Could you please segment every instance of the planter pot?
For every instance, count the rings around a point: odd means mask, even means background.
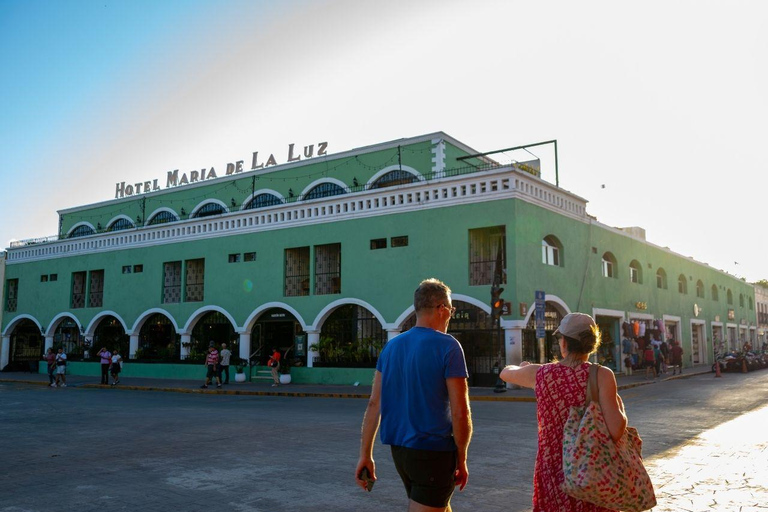
[[[246,377],[244,373],[236,373],[235,376],[235,381],[238,382],[244,382],[246,381]]]
[[[289,374],[282,374],[279,376],[280,384],[283,384],[281,385],[290,384],[291,382],[291,375]]]

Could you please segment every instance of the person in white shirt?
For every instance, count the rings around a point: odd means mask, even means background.
[[[219,376],[222,381],[222,384],[229,384],[229,372],[230,360],[232,353],[227,347],[227,343],[222,343],[221,348],[220,355]],[[226,374],[226,378],[222,379],[223,374]]]
[[[62,387],[66,387],[66,371],[67,357],[63,350],[63,348],[59,348],[56,357],[56,385]]]
[[[110,371],[113,381],[112,386],[118,385],[119,381],[119,375],[122,369],[122,358],[119,353],[119,348],[116,347],[111,359]]]

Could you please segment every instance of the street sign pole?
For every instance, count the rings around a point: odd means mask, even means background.
[[[545,323],[545,310],[546,306],[545,297],[546,295],[544,291],[538,290],[535,293],[535,310],[536,336],[538,341],[539,359],[539,363],[543,364],[546,363],[545,338],[546,338]]]

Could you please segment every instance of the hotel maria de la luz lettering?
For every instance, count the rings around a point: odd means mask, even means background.
[[[137,183],[116,182],[114,199],[59,211],[59,232],[54,236],[11,243],[4,258],[1,369],[43,371],[40,362],[47,347],[62,348],[69,354],[69,374],[98,375],[98,349],[118,347],[126,359],[126,376],[199,378],[203,355],[210,341],[231,346],[234,366],[245,366],[248,378],[257,379],[273,347],[281,351],[293,383],[369,383],[380,351],[388,340],[414,325],[413,291],[423,278],[437,277],[452,287],[455,313],[448,330],[464,347],[472,386],[494,386],[499,367],[524,360],[547,361],[558,355],[552,334],[562,316],[577,310],[594,316],[606,335],[596,360],[620,372],[623,368],[619,347],[623,336],[654,336],[683,343],[685,366],[713,362],[713,347],[722,342],[737,348],[745,341],[758,342],[754,287],[736,277],[646,241],[643,228],[616,228],[602,223],[587,213],[587,200],[541,178],[539,160],[502,162],[497,151],[483,154],[440,131],[333,154],[327,142],[288,147],[284,153],[255,153],[225,166],[173,172]],[[490,292],[502,289],[493,309]]]

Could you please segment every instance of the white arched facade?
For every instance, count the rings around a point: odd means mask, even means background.
[[[43,329],[41,323],[34,317],[30,315],[26,314],[20,314],[11,320],[3,331],[1,336],[10,336],[13,332],[16,327],[21,321],[25,320],[29,320],[36,324],[36,325],[43,335]]]
[[[144,220],[143,225],[148,225],[148,222],[155,218],[159,214],[164,212],[168,212],[172,214],[176,220],[176,221],[181,220],[179,216],[175,211],[170,208],[166,207],[160,207],[155,210]]]
[[[122,214],[121,214],[114,217],[107,223],[106,230],[108,231],[112,225],[113,225],[118,221],[122,219],[127,220],[134,227],[136,227],[135,221],[126,215]]]
[[[208,306],[204,306],[192,313],[183,328],[179,333],[183,335],[187,334],[191,334],[197,322],[206,314],[210,312],[218,312],[224,315],[230,322],[234,330],[238,331],[238,325],[229,312],[218,306],[210,305]]]
[[[368,181],[365,188],[367,189],[380,178],[388,173],[393,171],[400,170],[407,172],[413,175],[419,181],[424,181],[424,177],[414,168],[407,166],[396,165],[392,165],[385,168],[381,170],[372,176]]]
[[[167,317],[171,322],[174,327],[176,334],[181,333],[175,318],[167,311],[161,308],[152,308],[145,311],[139,315],[132,328],[130,332],[134,335],[138,335],[147,319],[154,314],[159,313]]]
[[[127,325],[120,315],[113,311],[102,311],[95,316],[88,325],[88,326],[85,330],[84,336],[91,337],[95,334],[95,330],[102,319],[108,316],[111,316],[117,319],[121,324],[126,334],[130,334]]]
[[[216,204],[220,205],[224,209],[224,213],[228,213],[229,209],[227,205],[222,201],[218,199],[206,199],[200,203],[190,212],[189,217],[191,219],[195,217],[198,211],[204,207],[209,204]]]
[[[239,210],[245,210],[249,202],[255,198],[263,194],[271,195],[276,197],[283,203],[285,203],[285,198],[282,194],[272,189],[268,189],[264,188],[255,191],[247,197],[242,203]]]
[[[545,302],[553,304],[557,306],[560,311],[564,316],[571,313],[571,311],[566,302],[557,296],[548,294],[545,294]],[[527,325],[530,320],[531,316],[535,313],[535,298],[528,303],[532,305],[528,309],[528,311],[523,323],[523,325]]]
[[[301,192],[300,197],[302,198],[309,192],[316,187],[325,183],[332,183],[337,185],[342,188],[346,192],[348,189],[348,185],[340,180],[334,178],[330,178],[326,177],[317,180],[311,183]]]
[[[309,328],[301,315],[292,307],[287,304],[280,302],[269,302],[260,306],[249,315],[239,332],[250,333],[261,314],[270,309],[275,308],[284,309],[293,315],[305,331],[309,329]]]
[[[65,313],[60,313],[53,318],[49,324],[46,330],[46,336],[53,336],[56,329],[63,319],[68,318],[72,318],[77,325],[79,330],[83,333],[83,327],[78,318],[72,313],[64,312]]]
[[[67,232],[66,236],[70,236],[76,229],[82,226],[88,226],[94,233],[96,232],[96,228],[89,222],[83,221],[81,221],[72,226],[68,232]]]
[[[362,300],[353,298],[344,298],[332,302],[323,308],[314,320],[313,325],[308,327],[311,330],[320,330],[322,325],[335,309],[344,305],[356,305],[364,307],[375,316],[384,329],[386,325],[388,325],[379,311],[368,303]]]

